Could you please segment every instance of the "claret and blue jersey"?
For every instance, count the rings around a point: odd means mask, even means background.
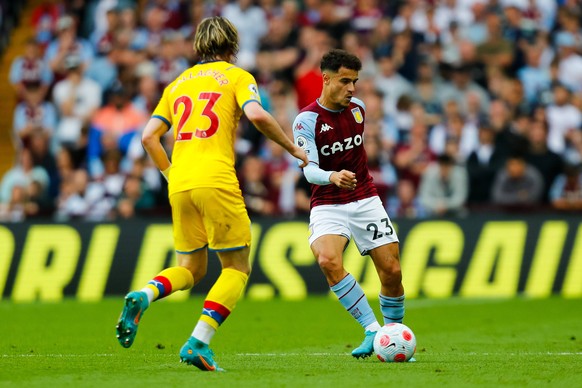
[[[341,189],[333,184],[327,185],[312,185],[311,206],[330,204],[343,204],[377,195],[377,192],[367,166],[367,158],[364,147],[365,104],[357,98],[352,98],[349,106],[341,110],[336,111],[325,108],[316,101],[304,108],[296,118],[293,125],[293,133],[296,144],[305,150],[311,163],[315,164],[321,169],[327,171],[339,171],[343,169],[354,172],[358,183],[354,191]]]

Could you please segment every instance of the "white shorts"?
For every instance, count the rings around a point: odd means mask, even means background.
[[[399,241],[395,230],[379,197],[375,196],[346,204],[330,205],[320,205],[313,208],[310,214],[309,241],[310,246],[318,238],[324,235],[343,235],[349,240],[353,237],[355,244],[362,255],[366,255],[370,250],[386,244]]]

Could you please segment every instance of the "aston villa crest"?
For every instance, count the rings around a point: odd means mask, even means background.
[[[363,122],[363,117],[362,112],[361,112],[359,107],[354,107],[356,108],[351,109],[351,111],[354,117],[355,121],[359,124]]]

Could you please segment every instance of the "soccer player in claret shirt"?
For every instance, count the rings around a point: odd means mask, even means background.
[[[222,266],[222,272],[205,298],[201,316],[191,336],[180,350],[180,360],[206,371],[220,370],[208,345],[220,324],[229,316],[242,293],[250,273],[249,248],[251,239],[250,222],[236,175],[234,146],[238,122],[243,112],[261,132],[284,148],[292,155],[307,164],[306,152],[294,144],[270,114],[262,108],[255,79],[247,72],[231,64],[238,50],[238,33],[230,21],[220,16],[204,19],[199,25],[195,37],[194,47],[201,61],[181,74],[178,78],[166,87],[159,103],[143,132],[142,141],[146,150],[169,183],[169,198],[172,209],[173,231],[178,264],[162,271],[140,290],[131,292],[125,298],[125,304],[117,326],[117,339],[123,347],[130,348],[135,338],[140,320],[151,303],[176,291],[190,289],[206,275],[209,249],[216,251]],[[160,137],[172,127],[175,141],[171,163],[160,141]]]
[[[385,209],[378,195],[367,167],[367,158],[363,143],[365,115],[365,107],[362,101],[354,97],[355,86],[362,63],[357,57],[343,50],[332,50],[323,56],[320,67],[323,75],[323,89],[320,98],[303,109],[296,118],[293,125],[294,142],[306,151],[310,163],[303,170],[306,178],[312,185],[309,244],[328,283],[343,306],[364,329],[365,337],[361,345],[351,352],[355,358],[364,358],[373,354],[373,341],[376,331],[381,327],[362,289],[354,277],[344,269],[342,254],[352,237],[361,254],[371,256],[381,282],[380,306],[385,324],[393,322],[402,322],[404,315],[404,294],[399,257],[399,245],[397,236]]]

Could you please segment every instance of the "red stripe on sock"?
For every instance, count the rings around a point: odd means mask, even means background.
[[[230,313],[230,310],[229,310],[224,306],[218,303],[211,301],[206,300],[204,303],[204,308],[213,310],[215,311],[223,317],[223,319],[226,319]]]
[[[166,277],[162,276],[158,276],[153,279],[153,280],[157,281],[163,284],[164,290],[164,294],[159,296],[159,298],[161,298],[171,294],[172,290],[172,285],[171,283]]]

